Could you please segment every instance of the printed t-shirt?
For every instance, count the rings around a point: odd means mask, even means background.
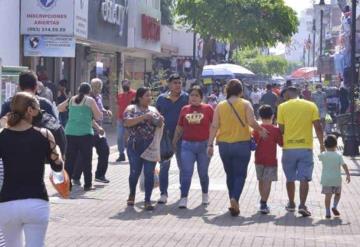
[[[319,119],[319,113],[317,108],[315,104],[309,101],[301,99],[293,99],[283,103],[279,105],[278,110],[277,120],[279,124],[284,125],[284,149],[313,149],[313,122]]]
[[[183,107],[180,113],[179,122],[178,120],[178,125],[182,127],[184,132],[182,139],[186,141],[203,141],[208,140],[209,136],[209,131],[211,123],[213,119],[213,113],[214,113],[213,109],[210,105],[206,104],[202,104],[198,106],[187,105]]]

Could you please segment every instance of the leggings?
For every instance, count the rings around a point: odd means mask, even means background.
[[[49,204],[47,201],[39,199],[25,199],[23,200],[17,200],[0,203],[0,230],[2,233],[7,247],[23,247],[23,232],[25,236],[25,247],[45,247],[45,237],[49,220]]]

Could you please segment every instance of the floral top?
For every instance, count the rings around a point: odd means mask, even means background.
[[[152,122],[151,120],[147,120],[145,121],[140,123],[134,126],[130,127],[128,127],[129,136],[129,140],[135,140],[139,141],[144,140],[151,140],[154,138],[154,134],[156,129],[156,127]],[[138,107],[134,107],[131,111],[125,111],[123,117],[124,115],[124,119],[130,119],[138,117],[143,115],[149,112],[152,112],[149,107],[147,110],[143,111],[139,108]]]

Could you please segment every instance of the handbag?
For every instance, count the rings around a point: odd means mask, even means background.
[[[245,125],[241,118],[240,117],[238,113],[232,104],[228,99],[227,101],[231,108],[233,112],[236,116],[243,128],[244,126],[245,128]],[[257,146],[255,139],[252,137],[251,136],[250,143],[250,149],[251,151],[255,151]]]
[[[171,159],[174,154],[174,152],[172,146],[172,141],[170,137],[169,131],[165,129],[160,143],[160,155],[161,161],[166,161]]]
[[[49,178],[51,183],[55,189],[60,195],[61,197],[65,199],[69,198],[70,194],[70,181],[69,176],[65,169],[64,169],[60,172],[56,172],[52,171]],[[58,175],[61,178],[57,178]]]

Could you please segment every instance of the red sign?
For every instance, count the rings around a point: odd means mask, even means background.
[[[148,40],[156,41],[160,41],[160,21],[155,18],[142,14],[142,38]]]

